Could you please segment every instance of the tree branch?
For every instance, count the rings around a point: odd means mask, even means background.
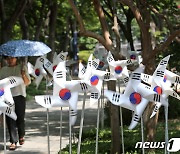
[[[130,8],[134,15],[137,21],[138,25],[139,25],[141,30],[142,30],[142,34],[143,36],[143,31],[147,31],[145,29],[145,24],[144,24],[142,16],[139,10],[136,6],[132,0],[119,0],[119,2],[123,4],[128,6]]]
[[[155,48],[152,52],[148,58],[149,59],[144,59],[143,61],[147,63],[159,53],[162,51],[163,51],[164,53],[167,48],[172,42],[172,41],[176,39],[176,37],[180,37],[180,30],[176,30],[178,31],[175,31],[167,38],[165,42],[163,42],[160,46]]]
[[[85,30],[85,29],[84,25],[83,20],[76,6],[73,1],[74,0],[68,0],[69,3],[74,13],[79,24],[80,30],[83,34]]]
[[[23,12],[26,7],[27,3],[27,0],[20,0],[19,3],[17,3],[15,10],[12,15],[8,22],[7,29],[10,29],[11,30],[17,20]]]
[[[98,0],[93,0],[93,2],[95,10],[96,11],[100,21],[102,29],[103,35],[105,39],[109,45],[112,45],[112,41],[111,41],[109,32],[107,23],[105,17],[103,10],[100,4],[100,1]]]
[[[91,37],[98,40],[107,50],[111,50],[111,44],[109,44],[105,38],[100,35],[95,33],[91,31],[86,30],[85,26],[84,25],[83,20],[76,6],[73,1],[74,0],[68,0],[69,3],[73,11],[78,22],[80,31],[79,32],[80,35],[83,36]],[[107,34],[108,32],[106,29],[105,33]]]
[[[6,18],[4,7],[4,3],[3,0],[0,0],[0,13],[1,17],[0,15],[1,19],[2,24],[5,20]]]

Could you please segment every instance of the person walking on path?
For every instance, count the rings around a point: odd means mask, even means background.
[[[17,120],[16,121],[7,116],[6,117],[6,121],[10,138],[10,143],[9,150],[14,150],[16,149],[16,145],[19,139],[19,144],[22,145],[24,144],[25,126],[25,117],[26,99],[26,86],[30,84],[31,82],[30,77],[27,70],[27,67],[21,65],[17,63],[17,60],[19,60],[15,57],[5,57],[6,63],[7,61],[7,66],[2,67],[0,70],[0,79],[3,79],[7,77],[12,76],[22,77],[24,84],[22,85],[20,85],[11,89],[11,92],[14,100],[15,106],[15,112],[17,116]]]

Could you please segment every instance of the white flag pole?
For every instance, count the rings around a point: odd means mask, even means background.
[[[84,119],[84,115],[85,103],[86,97],[86,93],[84,93],[83,103],[81,115],[80,128],[79,133],[78,146],[77,154],[80,154],[81,142],[82,132]]]
[[[61,154],[62,142],[62,108],[61,106],[60,113],[60,149],[59,154]]]
[[[168,133],[168,107],[164,107],[165,111],[165,142],[166,142],[165,146],[166,144],[165,148],[166,146],[165,150],[165,154],[169,154],[168,150],[167,152],[167,147],[169,138]]]
[[[4,131],[4,154],[6,154],[6,116],[4,111],[3,115],[3,119]]]
[[[144,130],[143,121],[143,117],[141,117],[141,130],[142,142],[144,145]],[[142,148],[142,154],[145,154],[145,151],[143,147]]]
[[[48,149],[48,154],[50,154],[50,145],[49,132],[49,109],[46,110],[47,114],[47,135]]]
[[[69,106],[69,154],[72,154],[72,135],[71,122],[71,108]]]
[[[122,108],[120,105],[120,120],[121,130],[121,134],[122,146],[122,150],[123,154],[125,154],[124,147],[124,140],[123,127],[123,123],[122,112]],[[120,94],[120,80],[118,80],[118,86],[119,90],[118,88]]]
[[[124,145],[124,137],[123,128],[123,124],[122,111],[122,107],[120,107],[120,122],[121,128],[121,132],[122,146],[122,150],[123,154],[125,154]]]
[[[48,107],[46,111],[47,115],[47,135],[48,149],[48,154],[50,154],[50,144],[49,131],[49,111]],[[47,87],[48,83],[48,78],[47,80],[48,76],[47,74],[46,79],[46,94],[48,94],[48,85]]]
[[[101,128],[104,128],[104,79],[103,82],[101,94]]]
[[[96,145],[95,154],[98,154],[98,141],[99,127],[99,121],[100,107],[100,100],[98,100],[98,104],[97,113],[97,124],[96,128],[97,126],[96,131]]]

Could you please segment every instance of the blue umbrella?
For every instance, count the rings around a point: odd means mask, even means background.
[[[41,56],[50,52],[51,50],[47,45],[41,42],[36,41],[24,40],[15,40],[11,41],[8,41],[8,42],[1,45],[0,48],[0,55],[15,57],[19,57],[32,56]]]

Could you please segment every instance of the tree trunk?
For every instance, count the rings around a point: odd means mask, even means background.
[[[110,112],[111,126],[111,154],[120,154],[121,152],[121,148],[120,144],[121,146],[120,137],[120,126],[119,111],[119,107],[114,105],[113,104],[109,102],[110,104],[110,109],[109,107]],[[116,81],[109,81],[108,84],[108,89],[115,91],[116,91]]]
[[[1,26],[2,24],[1,33],[1,42],[3,43],[9,40],[10,40],[13,28],[16,23],[16,22],[20,16],[24,11],[24,8],[25,10],[27,4],[27,0],[20,0],[18,1],[14,10],[12,13],[12,14],[9,19],[7,19],[5,10],[3,0],[0,0],[1,20]]]
[[[25,17],[25,16],[24,12],[20,17],[19,19],[21,27],[22,33],[22,39],[29,39],[29,36],[28,25],[27,21]]]
[[[49,31],[49,36],[50,46],[52,51],[49,56],[50,61],[53,61],[53,57],[55,50],[55,34],[56,26],[57,10],[57,1],[53,1],[52,3],[51,1],[50,10],[51,11],[50,16]]]
[[[46,6],[45,8],[47,2],[45,1],[47,0],[45,0],[42,2],[42,6],[40,10],[40,17],[36,24],[35,37],[34,38],[35,40],[39,40],[40,35],[42,31],[41,30],[43,26],[44,22],[44,18],[45,14],[47,14],[46,10]]]

